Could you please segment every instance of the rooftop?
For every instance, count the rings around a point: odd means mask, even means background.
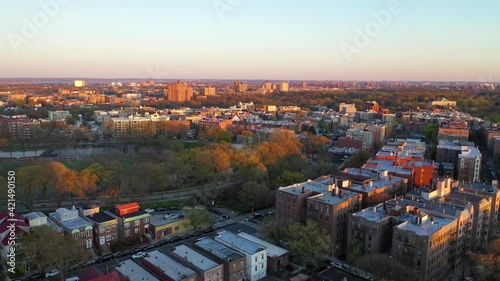
[[[160,214],[150,213],[150,224],[156,227],[159,226],[172,223],[178,221],[184,220],[185,218],[183,214],[176,214],[172,215],[164,214]]]
[[[103,212],[100,212],[96,213],[85,217],[92,221],[97,223],[108,222],[106,221],[116,220],[116,218],[114,218],[107,214]]]
[[[156,281],[160,281],[159,279],[155,277],[145,269],[130,259],[128,259],[118,263],[120,264],[114,268],[121,273],[123,275],[129,278],[129,280],[139,281],[141,280]]]
[[[359,217],[363,217],[369,221],[374,221],[376,222],[381,221],[387,218],[384,208],[382,203],[376,206],[366,208],[353,214],[353,216]]]
[[[68,229],[77,229],[82,227],[91,226],[89,222],[82,218],[78,216],[68,219],[62,220],[61,218],[61,214],[63,214],[63,208],[59,208],[54,212],[49,214],[49,217],[59,223],[64,227]]]
[[[245,253],[252,255],[265,250],[264,246],[259,245],[228,231],[222,231],[217,233],[217,236],[215,237],[216,241],[219,241],[227,245],[231,245],[232,248],[236,248]]]
[[[176,281],[197,274],[192,270],[179,263],[170,257],[163,253],[158,250],[150,252],[144,257],[145,260],[164,271],[164,273]],[[130,280],[135,280],[134,278]]]
[[[265,247],[267,251],[267,255],[273,257],[279,257],[289,253],[289,251],[273,244],[254,236],[241,231],[238,235],[248,240],[263,246]]]
[[[192,249],[183,244],[178,246],[173,250],[173,254],[174,253],[181,257],[185,258],[187,261],[203,271],[207,271],[219,266],[221,265],[211,260],[203,255]]]
[[[115,208],[107,211],[114,215],[118,217],[124,218],[124,219],[133,217],[138,216],[148,213],[143,210],[139,210],[136,212],[128,214],[122,216],[117,213]]]
[[[244,256],[242,256],[242,255],[228,247],[213,240],[209,238],[203,237],[205,238],[200,239],[195,245],[209,252],[213,255],[221,259],[226,260],[230,259],[232,260],[236,260]]]
[[[420,236],[428,236],[433,234],[439,230],[444,226],[454,222],[455,221],[447,218],[438,217],[434,217],[433,219],[422,220],[421,224],[414,221],[417,216],[408,214],[408,218],[405,218],[406,221],[396,226],[398,229],[411,231]]]
[[[332,205],[336,205],[346,201],[353,197],[359,196],[358,194],[353,192],[342,190],[342,196],[334,195],[334,193],[332,185],[334,185],[334,178],[330,177],[325,177],[319,179],[315,181],[310,180],[306,182],[294,184],[286,187],[280,187],[279,190],[285,192],[296,195],[301,195],[303,188],[305,192],[312,192],[317,194],[315,195],[321,194],[321,196],[313,199],[320,200],[328,203]]]

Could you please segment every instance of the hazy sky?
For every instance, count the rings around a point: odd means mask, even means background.
[[[22,77],[171,78],[283,79],[368,80],[449,80],[500,81],[500,1],[490,0],[412,0],[207,0],[109,1],[95,0],[18,0],[0,2],[0,77]]]

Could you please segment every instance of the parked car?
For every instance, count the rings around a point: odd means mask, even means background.
[[[32,275],[25,280],[39,280],[43,278],[44,276],[40,273],[36,273]]]
[[[135,259],[143,258],[146,254],[147,253],[140,251],[142,252],[137,252],[136,254],[132,255],[132,258]]]
[[[95,259],[91,259],[89,260],[83,264],[84,268],[86,266],[92,265],[96,263],[96,260]]]
[[[188,233],[181,236],[181,237],[183,240],[191,238],[193,235]]]
[[[108,261],[114,259],[114,255],[112,254],[108,254],[103,256],[102,257],[102,262]]]
[[[169,243],[169,240],[167,239],[163,239],[156,243],[156,247],[159,247],[165,245]]]
[[[258,212],[257,212],[253,214],[255,215],[252,217],[256,218],[261,217],[264,215]]]
[[[60,271],[57,269],[55,269],[49,272],[45,273],[45,276],[46,278],[56,276],[60,274]]]
[[[275,210],[271,210],[267,212],[269,216],[270,215],[274,215],[276,213]]]
[[[230,215],[224,214],[226,215],[222,215],[222,218],[229,219],[231,218]]]
[[[176,210],[176,211],[181,209],[177,208],[179,207],[170,207],[170,210]]]
[[[176,241],[180,241],[183,239],[179,236],[175,236],[171,238],[170,237],[169,242],[171,243],[178,242]]]
[[[81,279],[77,276],[73,276],[75,277],[70,277],[64,280],[69,281],[78,281]]]
[[[193,235],[195,237],[199,236],[203,234],[203,231],[201,230],[196,230]]]
[[[95,263],[98,264],[102,262],[102,257],[97,257],[99,258],[95,259]]]
[[[131,252],[129,253],[133,254],[137,253],[143,250],[140,248],[135,248],[129,251]]]
[[[117,253],[116,252],[114,256],[117,257],[122,257],[126,256],[130,254],[130,250],[126,250],[122,251]]]
[[[332,262],[331,265],[337,267],[337,268],[341,268],[342,266],[342,264],[337,262]]]
[[[156,247],[156,245],[154,244],[150,244],[146,246],[142,249],[145,250],[150,250]]]
[[[167,208],[159,207],[154,210],[158,212],[163,212],[167,210],[165,209]]]

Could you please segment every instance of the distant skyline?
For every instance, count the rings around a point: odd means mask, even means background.
[[[499,1],[433,0],[412,1],[370,0],[333,1],[329,0],[306,1],[252,0],[188,0],[150,1],[40,0],[36,1],[9,1],[2,3],[0,11],[0,78],[57,78],[61,77],[143,79],[149,77],[156,79],[248,79],[291,80],[364,80],[463,81],[500,82],[500,58],[498,54],[500,19],[498,15],[500,5]]]

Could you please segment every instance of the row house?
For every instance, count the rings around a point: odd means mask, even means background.
[[[91,223],[79,216],[78,210],[73,207],[73,209],[61,208],[58,209],[54,212],[49,214],[50,219],[52,220],[63,229],[66,235],[71,235],[77,242],[79,246],[85,249],[89,249],[93,247],[93,227]]]
[[[198,280],[215,281],[220,281],[224,280],[223,264],[214,261],[194,250],[190,248],[183,244],[176,247],[172,251],[172,255],[173,255],[184,264],[195,271],[198,276]]]
[[[118,223],[118,239],[123,242],[136,239],[140,239],[143,234],[149,233],[150,214],[141,209],[137,201],[132,203],[118,205],[112,210],[105,211],[106,214],[112,217],[117,219]]]
[[[105,245],[110,245],[118,241],[118,219],[112,217],[104,212],[101,212],[99,207],[95,205],[91,206],[84,206],[79,208],[79,212],[80,216],[92,224],[94,232],[94,243],[97,247],[101,247]]]

